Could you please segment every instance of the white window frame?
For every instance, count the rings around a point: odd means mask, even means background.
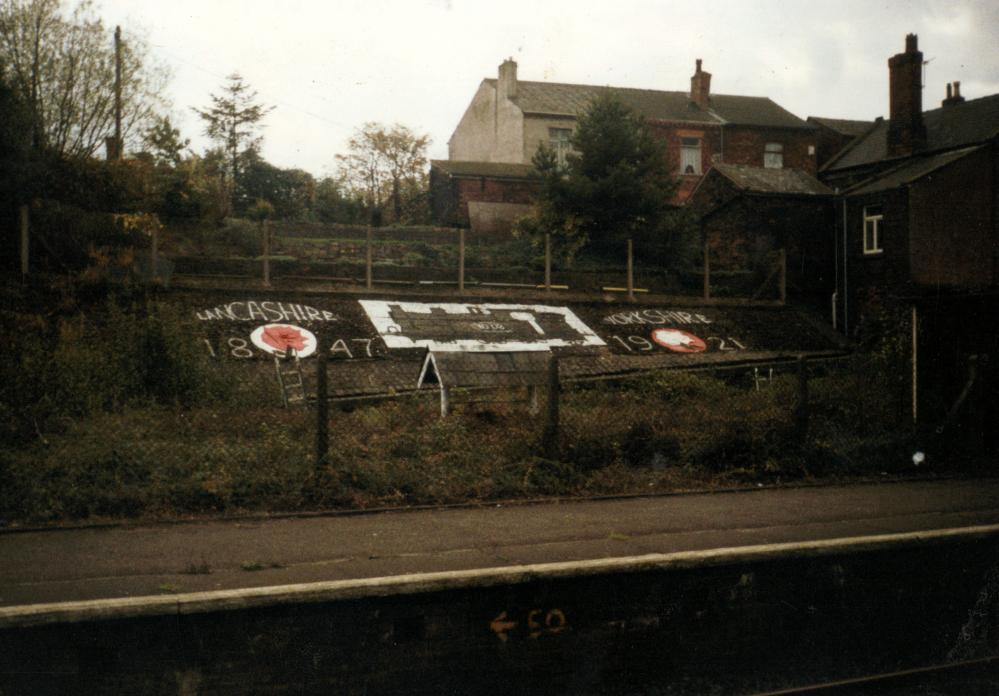
[[[864,255],[875,255],[882,254],[884,250],[882,242],[883,212],[881,205],[870,205],[863,208],[863,226],[862,230],[863,250]],[[867,233],[870,225],[870,235]]]
[[[783,143],[769,142],[765,144],[764,153],[764,168],[779,169],[783,169]]]
[[[701,138],[690,136],[685,136],[680,138],[680,174],[689,176],[702,175],[702,154],[703,142]],[[685,171],[689,165],[693,171]]]
[[[563,128],[549,127],[549,144],[555,154],[557,164],[559,169],[564,169],[567,165],[567,156],[572,149],[570,141],[572,133],[572,128]]]

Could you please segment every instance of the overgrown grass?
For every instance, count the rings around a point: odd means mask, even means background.
[[[874,390],[858,404],[849,369],[814,378],[811,393],[814,416],[808,436],[803,439],[794,430],[796,387],[792,376],[781,377],[757,390],[746,380],[726,381],[703,374],[668,373],[616,384],[567,385],[561,403],[560,455],[553,460],[541,455],[542,419],[529,414],[523,405],[464,406],[442,421],[434,395],[417,395],[330,414],[330,461],[318,469],[314,463],[315,411],[276,407],[272,379],[263,369],[259,380],[244,380],[238,392],[192,405],[149,403],[93,411],[25,447],[7,448],[0,456],[0,515],[9,521],[42,522],[90,518],[167,517],[200,514],[454,503],[538,497],[644,493],[874,473],[886,469],[885,457],[897,455],[899,467],[907,461],[905,430],[889,419],[876,427],[866,415],[884,399]],[[872,449],[881,448],[877,459],[865,459]]]
[[[442,421],[435,394],[411,395],[346,411],[334,410],[330,417],[330,457],[324,466],[316,466],[314,409],[282,409],[273,370],[266,362],[226,363],[199,351],[192,326],[142,291],[119,292],[97,301],[45,300],[54,310],[46,316],[29,311],[37,302],[4,309],[2,339],[5,353],[0,384],[0,519],[18,523],[95,519],[150,518],[222,513],[472,502],[534,497],[648,493],[707,487],[825,479],[911,470],[911,453],[918,442],[908,421],[899,347],[879,343],[845,363],[814,370],[809,383],[810,421],[806,432],[795,419],[799,388],[792,374],[757,385],[744,374],[724,379],[702,373],[667,372],[620,381],[564,385],[557,453],[542,445],[543,417],[529,414],[525,404],[463,405]]]

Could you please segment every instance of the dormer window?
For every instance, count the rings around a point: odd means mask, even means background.
[[[783,168],[783,145],[780,143],[766,143],[764,153],[764,168],[780,169]]]
[[[702,173],[701,168],[701,139],[696,137],[681,137],[681,145],[680,172],[685,175],[699,175]]]

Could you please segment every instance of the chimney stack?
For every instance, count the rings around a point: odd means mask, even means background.
[[[517,64],[511,57],[506,60],[499,66],[498,79],[498,96],[500,100],[509,99],[515,99],[517,96]]]
[[[942,106],[945,107],[965,102],[964,98],[960,93],[960,81],[956,81],[952,83],[948,83],[946,87],[946,97],[942,102]]]
[[[887,155],[892,156],[906,156],[926,146],[926,130],[923,122],[921,101],[923,54],[918,49],[918,37],[914,34],[907,34],[905,52],[891,57],[888,62],[889,67],[890,87],[889,124],[887,138]]]
[[[710,88],[711,74],[707,72],[702,71],[702,59],[696,59],[696,66],[695,73],[691,78],[691,84],[690,99],[702,109],[708,109],[710,100]]]

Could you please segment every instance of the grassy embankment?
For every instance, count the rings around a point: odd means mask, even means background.
[[[48,302],[58,310],[45,315],[11,309],[3,314],[5,351],[0,408],[4,447],[0,452],[0,517],[9,524],[94,519],[175,517],[183,515],[472,502],[516,498],[642,493],[749,484],[822,480],[911,469],[909,437],[897,386],[885,357],[874,352],[813,378],[810,383],[811,424],[804,439],[795,430],[796,385],[791,374],[756,389],[746,375],[725,380],[706,374],[662,373],[613,384],[565,385],[559,456],[545,459],[541,445],[542,419],[529,415],[523,405],[467,406],[441,421],[434,395],[407,397],[346,412],[332,410],[330,465],[318,470],[314,463],[315,411],[281,408],[273,375],[267,367],[214,361],[196,346],[191,327],[172,309],[138,292],[86,308],[70,296]]]

